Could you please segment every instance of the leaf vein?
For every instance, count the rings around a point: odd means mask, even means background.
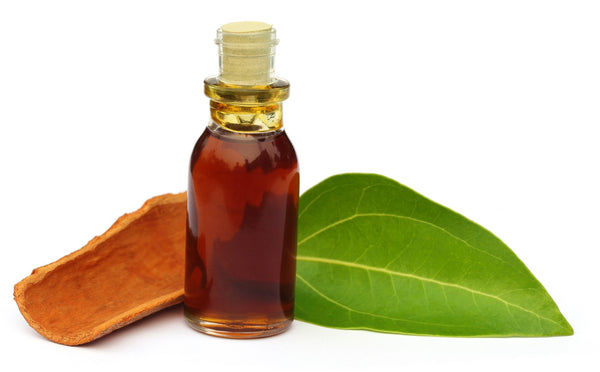
[[[303,210],[299,212],[298,217],[299,219],[309,208],[309,207],[319,199],[326,194],[331,192],[340,187],[338,186],[337,186],[330,189],[324,191],[318,195],[305,206],[301,209]]]
[[[498,296],[480,291],[458,284],[445,282],[438,280],[412,274],[395,271],[384,268],[377,267],[325,258],[320,257],[298,256],[297,261],[311,262],[350,267],[358,269],[383,273],[389,275],[397,276],[437,284],[443,287],[449,287],[454,288],[472,293],[472,294],[490,298],[498,301],[506,305],[530,314],[538,318],[538,321],[545,320],[555,324],[564,329],[564,326],[557,322],[549,318],[543,316],[533,311],[514,303],[508,301]]]
[[[360,217],[386,217],[404,219],[427,225],[438,229],[471,248],[482,253],[487,255],[504,263],[506,263],[503,259],[488,252],[474,246],[463,239],[453,234],[442,227],[426,221],[411,217],[386,213],[358,213],[360,214],[355,214],[332,223],[314,232],[298,242],[298,247],[307,241],[328,230],[337,226]]]
[[[418,324],[439,326],[446,327],[462,328],[465,326],[458,325],[454,325],[439,323],[418,321],[409,319],[392,317],[385,316],[383,315],[365,312],[354,309],[335,300],[329,297],[320,291],[299,274],[296,274],[296,277],[301,280],[304,284],[321,297],[327,301],[349,312],[349,316],[354,313],[364,315],[395,321],[399,321]]]

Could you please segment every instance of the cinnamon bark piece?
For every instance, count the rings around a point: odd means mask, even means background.
[[[66,345],[77,345],[87,343],[155,312],[181,302],[183,298],[185,255],[186,213],[186,193],[161,195],[148,200],[139,210],[122,216],[103,234],[94,238],[82,248],[50,264],[33,270],[32,274],[15,285],[14,296],[22,314],[31,327],[49,340]]]

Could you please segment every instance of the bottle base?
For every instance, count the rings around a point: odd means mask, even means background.
[[[191,328],[197,331],[208,335],[225,338],[238,339],[250,339],[274,336],[282,333],[289,329],[292,323],[292,319],[290,319],[275,323],[262,324],[245,322],[241,323],[221,323],[189,317],[186,313],[186,321]]]

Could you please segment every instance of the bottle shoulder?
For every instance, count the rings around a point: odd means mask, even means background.
[[[192,154],[190,165],[192,170],[199,168],[198,163],[202,163],[200,168],[210,167],[214,169],[218,167],[229,169],[244,167],[248,169],[261,168],[266,172],[276,168],[297,168],[297,160],[295,151],[291,142],[283,128],[270,132],[248,134],[233,132],[209,124],[197,141]]]

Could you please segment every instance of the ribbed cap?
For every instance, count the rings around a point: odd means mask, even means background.
[[[275,47],[278,42],[275,29],[271,25],[260,22],[234,22],[222,26],[217,32],[216,42],[219,46],[220,75],[219,79],[226,83],[245,86],[268,85],[274,80],[274,65]]]

